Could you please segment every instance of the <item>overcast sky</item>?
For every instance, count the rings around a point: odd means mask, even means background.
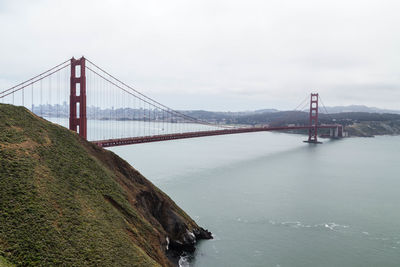
[[[80,0],[0,0],[0,88],[5,89],[73,56],[85,56],[146,94],[175,109],[248,110],[264,108],[293,109],[312,91],[319,92],[327,106],[357,104],[400,110],[400,1],[379,0],[275,0],[241,0],[171,0],[165,1],[143,0],[139,1],[105,0],[88,1]]]

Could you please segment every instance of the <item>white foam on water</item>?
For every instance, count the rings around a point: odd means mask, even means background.
[[[219,236],[213,233],[212,234],[213,239],[209,240],[212,242],[214,241],[218,241],[222,240]]]
[[[179,267],[190,267],[189,258],[189,256],[181,256],[178,262]]]
[[[216,246],[213,244],[212,247],[216,254],[217,253],[218,255],[219,252]]]
[[[305,225],[298,221],[287,221],[279,223],[280,225],[296,228],[308,228],[312,226],[308,225]]]
[[[264,253],[262,252],[263,251],[255,250],[253,254],[254,257],[258,257],[263,256]]]
[[[239,218],[236,218],[236,221],[244,223],[248,223],[249,221],[245,219],[240,218],[242,217],[237,217]]]
[[[343,225],[332,222],[333,223],[329,223],[325,224],[325,227],[331,229],[331,230],[335,230],[339,228],[339,229],[342,228],[342,229],[349,228],[349,226],[347,225]]]
[[[195,243],[196,241],[195,236],[193,232],[191,232],[188,230],[187,229],[187,234],[193,238],[194,240]]]
[[[382,237],[377,237],[373,239],[376,239],[374,240],[388,241],[389,239],[390,238]]]
[[[295,228],[319,228],[328,229],[333,231],[337,231],[341,229],[345,229],[350,227],[347,225],[343,225],[332,222],[326,223],[316,224],[312,225],[308,224],[303,224],[302,222],[298,221],[291,221],[277,222],[273,220],[269,220],[269,223],[272,225],[278,225],[290,227]]]

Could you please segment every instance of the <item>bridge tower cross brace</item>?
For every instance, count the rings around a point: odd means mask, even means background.
[[[309,135],[308,142],[311,143],[318,143],[318,101],[319,97],[318,93],[311,93],[310,105],[309,122]]]
[[[80,59],[71,58],[71,63],[70,92],[70,108],[69,129],[74,131],[78,133],[83,138],[87,139],[87,128],[86,105],[86,86],[85,63],[85,58],[81,57]],[[80,71],[77,71],[77,66],[80,66]],[[80,93],[77,95],[78,91]]]

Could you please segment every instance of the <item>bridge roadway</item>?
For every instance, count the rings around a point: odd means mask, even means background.
[[[180,139],[202,137],[220,135],[234,134],[255,132],[268,131],[276,131],[299,130],[307,130],[313,127],[310,126],[284,126],[280,127],[248,127],[227,129],[206,131],[202,131],[181,133],[146,136],[114,139],[91,141],[95,144],[101,147],[111,147],[116,146],[136,144],[154,142],[173,140]],[[329,129],[342,128],[342,125],[335,124],[333,125],[319,125],[317,129]],[[341,133],[339,135],[341,138]]]

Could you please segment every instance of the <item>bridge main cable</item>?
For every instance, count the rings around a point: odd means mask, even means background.
[[[143,97],[143,98],[129,92],[114,82],[95,71],[87,66],[85,67],[100,77],[109,82],[120,89],[141,100],[148,104],[159,108],[170,114],[174,114],[200,124],[211,126],[222,128],[232,128],[232,127],[215,124],[205,121],[199,119],[182,113],[162,104],[159,102],[147,96],[125,83],[100,67],[88,59],[86,59],[88,62],[101,71],[106,74],[119,83],[123,85],[133,91],[137,94]]]
[[[157,107],[157,106],[147,100],[140,97],[128,91],[114,82],[107,78],[103,76],[89,67],[87,65],[86,68],[98,76],[103,79],[120,89],[142,101],[150,105]],[[168,113],[174,115],[179,115],[181,116],[190,118],[192,121],[196,121],[197,123],[206,125],[211,126],[215,126],[224,127],[222,126],[213,124],[206,122],[200,121],[197,119],[178,112],[172,109],[168,108],[166,109],[161,109]],[[151,99],[147,97],[145,97],[148,99]]]
[[[0,93],[0,98],[3,98],[14,93],[23,89],[50,76],[55,73],[71,65],[69,64],[67,64],[63,66],[61,66],[69,61],[66,61],[52,68],[47,71],[40,74],[26,81],[1,92]],[[29,81],[33,81],[29,83],[28,84]],[[48,72],[51,71],[50,73]]]

